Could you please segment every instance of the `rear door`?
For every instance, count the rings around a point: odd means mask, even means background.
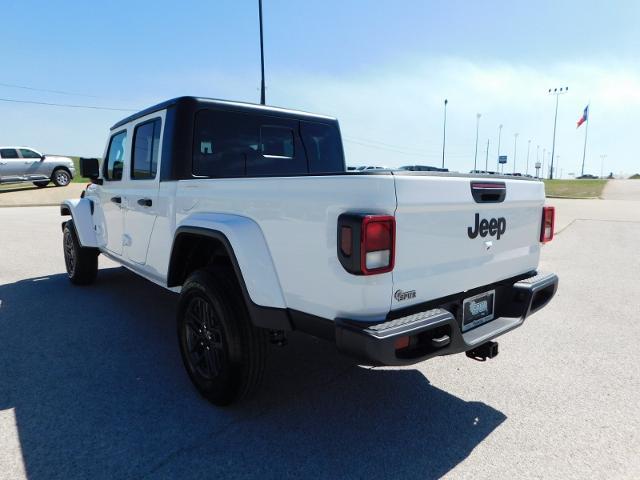
[[[150,239],[157,215],[158,208],[159,170],[159,156],[160,158],[163,118],[158,114],[154,114],[153,118],[144,119],[134,126],[131,153],[131,166],[129,170],[130,178],[126,192],[126,208],[124,229],[125,247],[125,254],[128,259],[139,264],[145,264]]]
[[[0,151],[0,178],[5,181],[17,180],[23,178],[25,167],[23,159],[19,157],[17,148],[2,148]]]
[[[540,249],[539,240],[544,193],[543,182],[508,179],[491,179],[432,175],[416,173],[395,175],[397,201],[396,222],[396,263],[393,271],[394,291],[415,292],[408,295],[394,295],[393,306],[398,308],[470,290],[534,270],[538,264]]]

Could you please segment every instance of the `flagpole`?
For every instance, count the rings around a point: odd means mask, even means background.
[[[587,140],[588,128],[590,121],[589,121],[591,114],[590,108],[590,104],[588,104],[587,116],[586,123],[584,145],[583,152],[582,169],[581,174],[583,177],[584,173],[584,168],[585,164],[586,152]]]

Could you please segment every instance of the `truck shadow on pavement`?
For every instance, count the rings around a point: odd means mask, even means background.
[[[0,410],[13,409],[24,467],[29,478],[192,478],[196,476],[230,478],[438,478],[454,468],[507,417],[484,403],[467,402],[431,385],[420,372],[410,369],[393,370],[364,368],[336,353],[334,345],[295,333],[286,348],[271,348],[264,389],[247,403],[221,409],[212,406],[198,396],[183,370],[177,344],[174,314],[177,296],[120,268],[100,270],[97,283],[90,287],[72,287],[64,275],[34,278],[0,286]]]

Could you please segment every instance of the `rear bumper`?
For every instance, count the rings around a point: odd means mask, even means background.
[[[335,336],[338,349],[344,353],[375,364],[390,365],[410,365],[437,356],[459,353],[471,350],[497,337],[522,325],[527,317],[546,306],[556,293],[558,285],[558,277],[554,274],[537,274],[513,283],[496,287],[495,319],[463,333],[461,329],[461,306],[463,298],[469,295],[461,295],[455,299],[449,299],[440,306],[384,322],[373,324],[343,319],[336,320]]]

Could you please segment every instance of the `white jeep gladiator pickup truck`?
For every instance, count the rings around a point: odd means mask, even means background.
[[[497,355],[495,338],[521,325],[527,317],[546,305],[557,291],[557,275],[537,273],[541,245],[553,238],[554,207],[546,207],[543,182],[522,178],[448,173],[379,170],[347,172],[338,123],[334,118],[272,107],[183,96],[157,105],[120,121],[112,127],[103,160],[81,159],[81,174],[92,179],[81,199],[66,200],[61,206],[61,215],[73,217],[63,224],[63,246],[68,277],[75,284],[89,284],[96,278],[99,253],[153,282],[180,294],[177,316],[179,345],[187,372],[198,390],[211,402],[221,405],[240,399],[254,389],[261,379],[268,342],[284,343],[286,332],[297,330],[335,342],[338,350],[371,364],[408,365],[436,356],[465,352],[470,357],[483,360]]]

